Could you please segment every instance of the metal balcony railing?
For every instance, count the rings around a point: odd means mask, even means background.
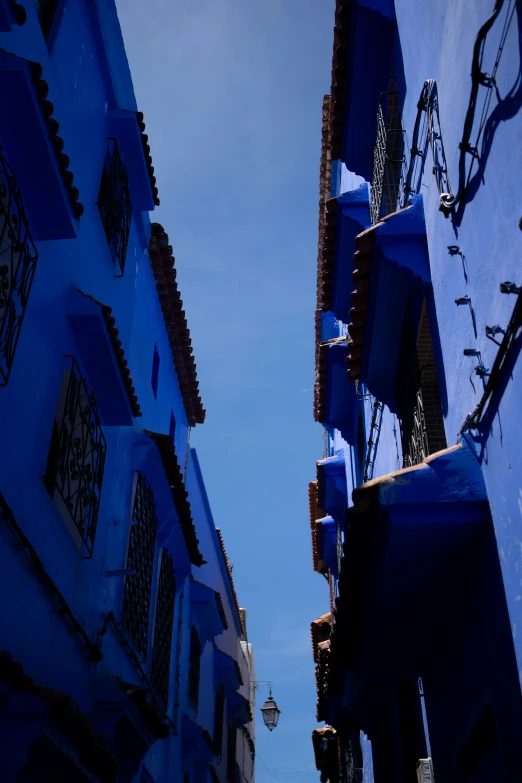
[[[370,213],[372,225],[376,224],[385,215],[396,210],[399,196],[402,168],[404,159],[403,148],[404,147],[398,99],[398,95],[395,91],[382,94],[377,114],[377,129],[374,156],[370,205]]]
[[[409,467],[421,463],[429,454],[428,436],[425,418],[421,385],[421,376],[418,359],[415,338],[409,317],[407,316],[402,334],[397,381],[397,405],[400,424],[403,459],[403,467]]]
[[[7,385],[36,268],[38,254],[30,232],[28,221],[26,217],[21,193],[17,184],[15,175],[11,167],[0,152],[0,386]]]

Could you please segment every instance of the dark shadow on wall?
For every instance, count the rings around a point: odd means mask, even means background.
[[[517,0],[516,5],[518,50],[519,56],[519,67],[516,80],[504,98],[501,97],[495,85],[488,89],[495,90],[499,102],[486,121],[482,133],[482,142],[478,156],[478,163],[468,156],[468,160],[464,155],[465,165],[471,159],[472,163],[468,174],[465,193],[452,217],[452,221],[455,228],[461,225],[467,204],[473,200],[484,181],[484,175],[496,132],[500,124],[514,118],[522,107],[522,0]],[[500,56],[500,47],[496,58]],[[471,174],[476,166],[475,173]]]

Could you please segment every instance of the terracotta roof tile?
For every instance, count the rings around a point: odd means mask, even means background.
[[[348,355],[346,360],[348,368],[347,375],[349,381],[354,382],[360,378],[361,369],[364,346],[364,337],[369,297],[376,229],[398,213],[394,212],[386,216],[378,223],[362,232],[355,238],[356,250],[353,257],[354,261],[354,271],[352,276],[355,287],[351,294],[352,306],[350,313],[351,320],[348,326],[348,330],[350,337],[348,344]]]
[[[70,158],[64,153],[64,142],[59,133],[59,122],[53,117],[54,111],[53,103],[47,99],[49,88],[48,83],[42,78],[43,72],[42,66],[36,62],[29,62],[31,75],[37,94],[39,102],[47,124],[49,135],[53,144],[58,164],[74,215],[78,219],[83,215],[84,207],[79,201],[79,189],[73,185],[74,176],[69,169]]]
[[[170,436],[145,430],[148,437],[155,441],[158,448],[177,512],[191,563],[197,566],[202,566],[205,562],[199,549],[199,544],[192,516],[190,504],[185,486],[181,469]]]
[[[149,251],[149,255],[171,348],[173,360],[188,422],[191,427],[205,420],[205,410],[200,399],[195,360],[192,350],[191,340],[180,293],[177,286],[172,249],[167,235],[161,225],[153,223]]]
[[[327,613],[311,623],[311,632],[313,655],[313,660],[317,663],[319,656],[319,650],[318,646],[320,642],[326,641],[329,639],[333,623],[333,618],[331,613]]]
[[[330,640],[318,643],[318,660],[315,672],[317,696],[316,705],[316,717],[318,721],[324,721],[329,687],[330,667]]]
[[[321,573],[325,572],[321,568],[322,536],[322,528],[321,519],[325,515],[318,505],[317,482],[310,482],[308,490],[309,503],[310,521],[312,544],[312,559],[314,571]]]
[[[222,533],[220,529],[216,528],[217,533],[222,553],[225,563],[228,575],[237,615],[242,633],[245,633],[242,616],[240,610],[232,574],[232,568],[226,552]]]
[[[315,729],[312,733],[312,742],[313,744],[315,761],[317,770],[322,771],[325,765],[325,761],[328,762],[324,757],[324,753],[322,746],[322,740],[327,739],[336,740],[332,744],[335,749],[334,761],[337,756],[338,739],[336,730],[330,726],[326,726],[321,728]]]
[[[331,78],[331,98],[330,121],[331,152],[332,160],[340,159],[343,133],[347,68],[347,62],[349,42],[349,32],[351,0],[336,0]]]
[[[148,142],[148,136],[145,132],[146,128],[144,120],[144,116],[142,112],[137,112],[137,117],[145,159],[146,159],[149,179],[156,207],[160,205],[160,200],[158,194],[158,189],[156,185],[156,178],[154,175],[154,167],[152,164],[152,159],[150,149]]]
[[[221,619],[223,623],[224,630],[227,630],[229,626],[227,619],[224,605],[223,600],[220,593],[216,591],[215,593],[216,601]]]
[[[81,294],[99,306],[101,310],[108,329],[113,349],[117,359],[118,364],[132,411],[135,417],[141,417],[141,411],[130,372],[121,341],[119,337],[119,331],[116,325],[116,321],[112,313],[112,308],[103,304],[90,295],[78,289]]]

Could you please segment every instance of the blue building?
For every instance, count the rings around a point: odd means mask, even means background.
[[[253,781],[254,737],[254,669],[244,610],[240,610],[221,534],[214,525],[196,452],[189,445],[190,429],[205,420],[190,337],[167,233],[148,213],[160,203],[143,115],[138,113],[114,0],[0,0],[0,404],[0,780],[30,783],[213,781]]]
[[[499,783],[522,780],[519,741],[522,734],[522,517],[522,452],[518,438],[522,422],[521,279],[522,3],[518,0],[415,1],[411,0],[336,0],[331,93],[324,98],[320,190],[314,417],[325,429],[325,448],[309,490],[314,568],[329,580],[324,616],[311,623],[318,696],[314,750],[322,781],[362,780],[378,783]]]

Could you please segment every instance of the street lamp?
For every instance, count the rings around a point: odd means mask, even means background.
[[[260,709],[262,713],[264,722],[270,732],[277,726],[280,713],[280,711],[275,701],[272,696],[271,689],[268,698]]]

